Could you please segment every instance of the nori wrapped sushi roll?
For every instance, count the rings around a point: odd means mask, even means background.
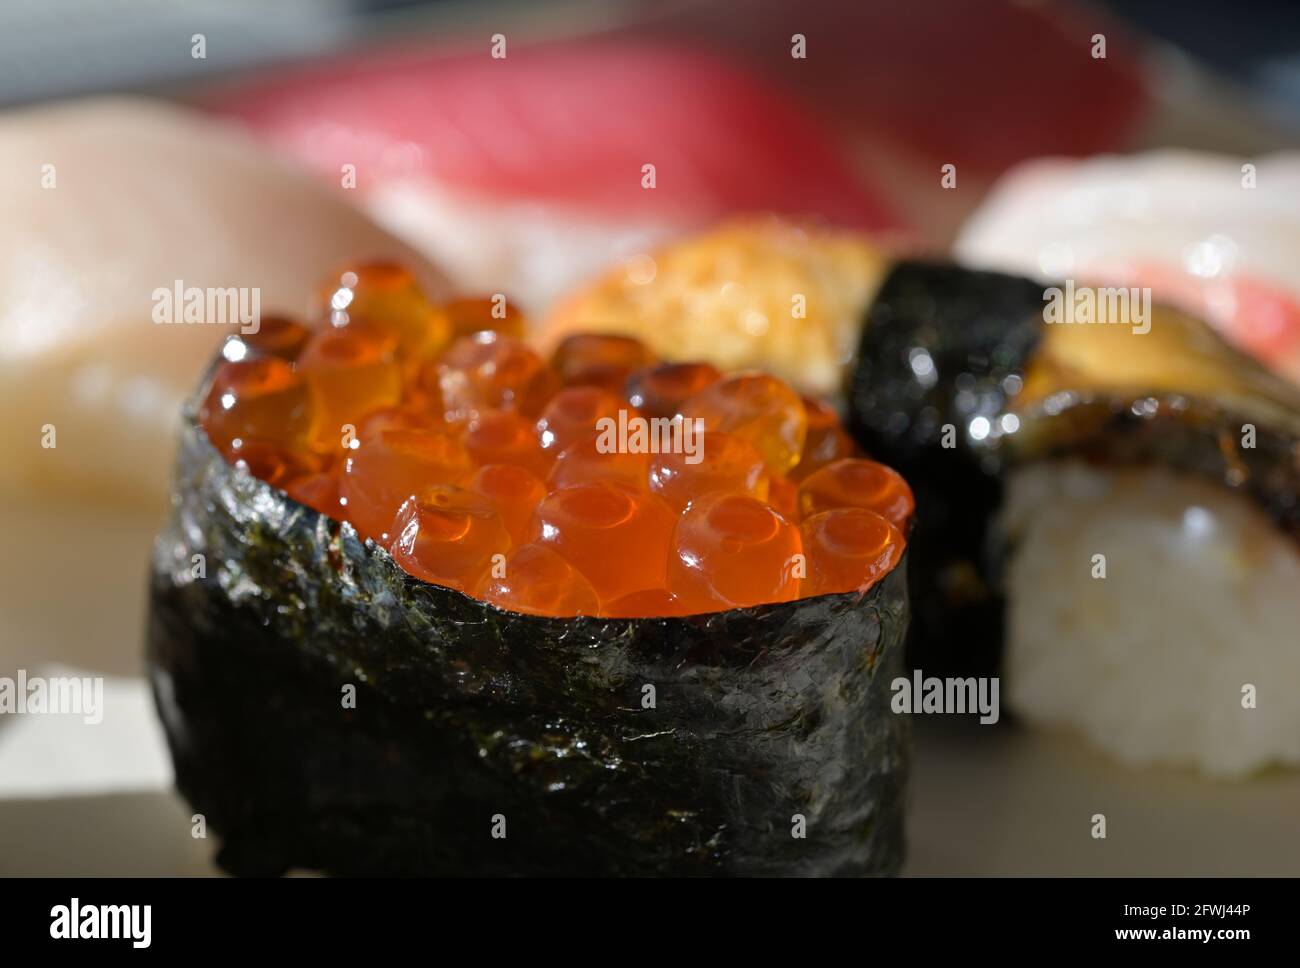
[[[950,265],[901,264],[890,272],[868,311],[848,388],[850,430],[868,451],[895,465],[913,481],[918,503],[926,509],[914,534],[912,587],[915,607],[908,663],[936,676],[997,675],[1003,635],[998,549],[990,534],[992,518],[1002,503],[998,424],[1007,400],[1022,385],[1024,364],[1040,338],[1042,287],[1028,280],[971,272]]]
[[[1300,405],[1291,387],[1221,341],[1208,325],[1168,307],[1155,305],[1148,319],[1099,323],[1045,321],[1047,287],[1032,280],[938,263],[903,262],[892,268],[868,311],[849,387],[850,427],[867,449],[900,470],[916,488],[918,505],[926,508],[913,538],[916,661],[939,674],[996,673],[1004,634],[1002,569],[1009,549],[996,515],[1003,507],[1006,476],[1018,466],[1073,457],[1097,466],[1155,466],[1188,473],[1247,495],[1285,534],[1300,535],[1295,444]],[[1244,427],[1254,428],[1243,447]]]
[[[295,867],[347,875],[878,875],[898,872],[903,852],[903,800],[909,760],[909,723],[890,709],[891,683],[900,674],[908,611],[904,546],[895,527],[867,510],[897,545],[867,588],[687,614],[662,595],[641,599],[649,617],[531,614],[498,606],[467,590],[412,575],[424,561],[399,560],[353,526],[293,499],[274,483],[330,509],[314,468],[286,468],[293,459],[228,442],[216,420],[202,421],[204,389],[184,416],[171,519],[155,545],[147,659],[182,792],[221,838],[221,866],[238,874],[279,874]],[[635,613],[635,595],[613,610]]]
[[[1295,649],[1300,583],[1300,395],[1293,386],[1227,345],[1202,321],[1167,306],[1143,304],[1143,291],[1080,290],[948,265],[906,262],[892,269],[867,314],[850,388],[852,426],[862,445],[913,481],[921,514],[914,537],[915,663],[936,674],[1003,672],[1010,709],[1037,722],[1071,725],[1129,763],[1189,764],[1215,775],[1236,776],[1275,762],[1300,764],[1300,711],[1290,702],[1255,705],[1255,690],[1300,688],[1300,658]],[[1072,289],[1081,316],[1059,314]]]

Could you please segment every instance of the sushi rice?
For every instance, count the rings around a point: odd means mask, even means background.
[[[1036,463],[1010,473],[999,527],[1012,549],[1004,576],[1010,590],[1005,641],[1004,690],[1009,708],[1032,724],[1074,728],[1100,749],[1131,765],[1191,766],[1218,778],[1237,778],[1271,765],[1300,765],[1300,653],[1295,636],[1300,622],[1300,549],[1252,505],[1209,483],[1161,468],[1103,469],[1075,460]],[[1104,555],[1105,577],[1098,575],[1097,555]]]

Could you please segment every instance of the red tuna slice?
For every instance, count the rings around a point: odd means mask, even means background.
[[[870,230],[900,227],[889,206],[855,175],[824,128],[797,101],[727,61],[698,50],[628,41],[597,41],[508,47],[506,59],[492,59],[486,39],[481,52],[451,56],[387,51],[281,72],[225,92],[209,106],[243,120],[265,137],[337,180],[343,164],[357,165],[357,188],[417,172],[455,189],[498,198],[557,201],[600,214],[702,222],[735,211],[770,210],[786,214],[818,216],[836,225]],[[643,189],[643,165],[654,164],[655,189]]]
[[[1082,155],[1124,147],[1144,114],[1148,99],[1137,46],[1117,22],[1091,4],[1035,3],[1013,0],[935,0],[907,3],[883,0],[718,0],[714,2],[675,6],[655,23],[632,28],[664,38],[687,38],[732,52],[867,138],[895,142],[927,158],[993,175],[1024,159],[1039,155]],[[806,58],[791,57],[791,37],[804,35]],[[1105,59],[1092,57],[1095,33],[1106,36]]]

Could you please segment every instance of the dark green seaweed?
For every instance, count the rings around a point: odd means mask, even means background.
[[[897,469],[914,489],[918,516],[909,540],[913,614],[908,661],[930,675],[995,675],[1000,660],[1004,602],[996,581],[995,546],[990,536],[991,517],[1002,502],[1001,463],[996,437],[973,438],[970,423],[980,416],[994,424],[1019,386],[1025,364],[1041,336],[1042,286],[1028,280],[934,263],[902,262],[889,273],[868,312],[849,386],[850,430],[869,454]],[[953,424],[952,447],[945,447],[943,427]]]
[[[510,613],[404,574],[382,549],[225,462],[190,416],[182,432],[172,516],[154,548],[148,662],[180,789],[222,839],[219,863],[233,873],[276,875],[295,867],[353,875],[844,875],[897,873],[902,860],[903,799],[910,750],[908,721],[890,710],[891,682],[900,672],[908,606],[904,563],[871,590],[682,619],[554,619]],[[793,837],[795,815],[806,817],[806,837]],[[355,685],[355,708],[343,708],[342,693]],[[655,687],[655,707],[642,708],[646,685]],[[206,577],[194,577],[194,555],[203,555]],[[492,837],[497,817],[505,819],[505,839]]]
[[[1288,430],[1256,423],[1255,419],[1214,402],[1178,394],[1160,393],[1133,399],[1065,390],[1022,412],[1022,430],[1005,444],[1009,464],[1072,457],[1107,466],[1158,465],[1189,474],[1245,495],[1281,532],[1300,543],[1300,443]],[[1254,426],[1253,447],[1241,446],[1243,426]]]

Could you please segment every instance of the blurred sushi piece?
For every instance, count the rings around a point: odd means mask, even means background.
[[[713,0],[707,3],[668,4],[625,28],[626,33],[670,42],[713,46],[800,99],[846,146],[853,165],[876,184],[885,185],[904,222],[927,240],[947,245],[996,177],[1018,162],[1046,155],[1082,156],[1128,148],[1155,117],[1162,72],[1148,63],[1146,43],[1096,4],[1010,0],[933,0],[923,5],[905,5],[885,0]],[[949,164],[956,179],[952,189],[941,188],[940,179]],[[1095,56],[1098,35],[1105,37],[1105,57]],[[990,136],[989,120],[996,115],[996,135]]]
[[[255,290],[259,305],[305,315],[315,295],[321,267],[354,257],[394,257],[418,268],[430,289],[442,289],[445,279],[410,249],[310,178],[283,166],[240,132],[193,112],[143,100],[102,99],[13,112],[0,120],[0,203],[6,230],[0,249],[0,404],[8,417],[0,428],[0,445],[9,456],[0,469],[0,485],[162,506],[179,407],[221,341],[239,330],[238,323],[155,323],[159,289],[244,290],[251,309]]]
[[[1071,278],[1103,285],[1150,287],[1158,300],[1176,304],[1214,323],[1227,340],[1300,383],[1300,154],[1288,153],[1238,158],[1183,151],[1158,151],[1130,157],[1104,157],[1082,161],[1056,159],[1030,162],[1007,175],[964,228],[955,248],[958,258],[970,265],[1046,278]]]
[[[1004,675],[1008,705],[1030,722],[1072,727],[1121,760],[1191,766],[1213,775],[1238,776],[1274,763],[1300,765],[1300,655],[1294,635],[1300,615],[1300,391],[1226,344],[1209,325],[1179,310],[1156,305],[1140,325],[1051,325],[1046,320],[1047,286],[1033,280],[936,263],[827,258],[820,236],[771,224],[724,228],[653,254],[656,265],[694,264],[698,272],[671,270],[632,285],[616,269],[556,310],[542,332],[604,327],[652,340],[670,318],[675,332],[696,334],[692,351],[775,368],[808,391],[832,390],[830,342],[781,343],[746,330],[755,301],[716,299],[719,282],[782,309],[802,294],[821,313],[812,329],[858,341],[840,373],[857,440],[870,455],[900,469],[916,492],[917,516],[911,543],[914,612],[911,661],[929,675]],[[871,250],[865,239],[838,241],[845,250]],[[798,325],[770,309],[772,327]]]
[[[242,121],[273,146],[319,172],[330,185],[361,198],[375,218],[447,267],[463,289],[505,293],[530,311],[546,307],[555,297],[612,263],[642,254],[652,245],[735,212],[775,210],[869,232],[900,227],[890,205],[846,162],[830,133],[797,101],[742,67],[701,49],[641,41],[608,39],[507,47],[505,58],[493,58],[488,42],[469,54],[387,50],[286,71],[210,94],[206,106]],[[355,194],[342,188],[348,172],[355,172]]]
[[[918,628],[916,661],[959,667],[964,654],[1004,620],[1002,670],[1008,707],[1032,723],[1071,727],[1125,762],[1190,766],[1219,777],[1239,776],[1272,764],[1300,765],[1300,662],[1294,635],[1300,610],[1300,391],[1225,344],[1205,322],[1159,304],[1140,322],[1134,310],[1114,324],[1049,324],[1042,285],[1027,279],[936,264],[902,263],[892,270],[870,310],[852,381],[851,406],[861,444],[909,474],[917,496],[918,615],[930,610],[929,624]],[[969,581],[981,595],[951,595]]]
[[[555,305],[536,337],[548,349],[570,334],[593,328],[636,336],[665,358],[705,358],[724,369],[763,368],[813,394],[834,397],[843,390],[845,370],[857,348],[864,310],[888,269],[888,256],[864,234],[772,217],[748,216],[729,220],[677,243],[628,259]]]
[[[1149,100],[1140,40],[1102,9],[1075,2],[1027,3],[1022,0],[936,0],[919,7],[878,0],[845,3],[841,0],[718,0],[710,3],[674,5],[655,20],[635,24],[628,29],[695,43],[709,43],[740,59],[871,142],[887,141],[914,158],[940,159],[984,175],[999,173],[1019,161],[1045,154],[1085,155],[1120,147],[1142,119]],[[997,137],[989,136],[990,105],[996,105]],[[791,56],[795,36],[804,38],[804,57]],[[1106,37],[1105,57],[1095,56],[1096,34]],[[1080,118],[1101,116],[1106,124],[1080,123]]]

